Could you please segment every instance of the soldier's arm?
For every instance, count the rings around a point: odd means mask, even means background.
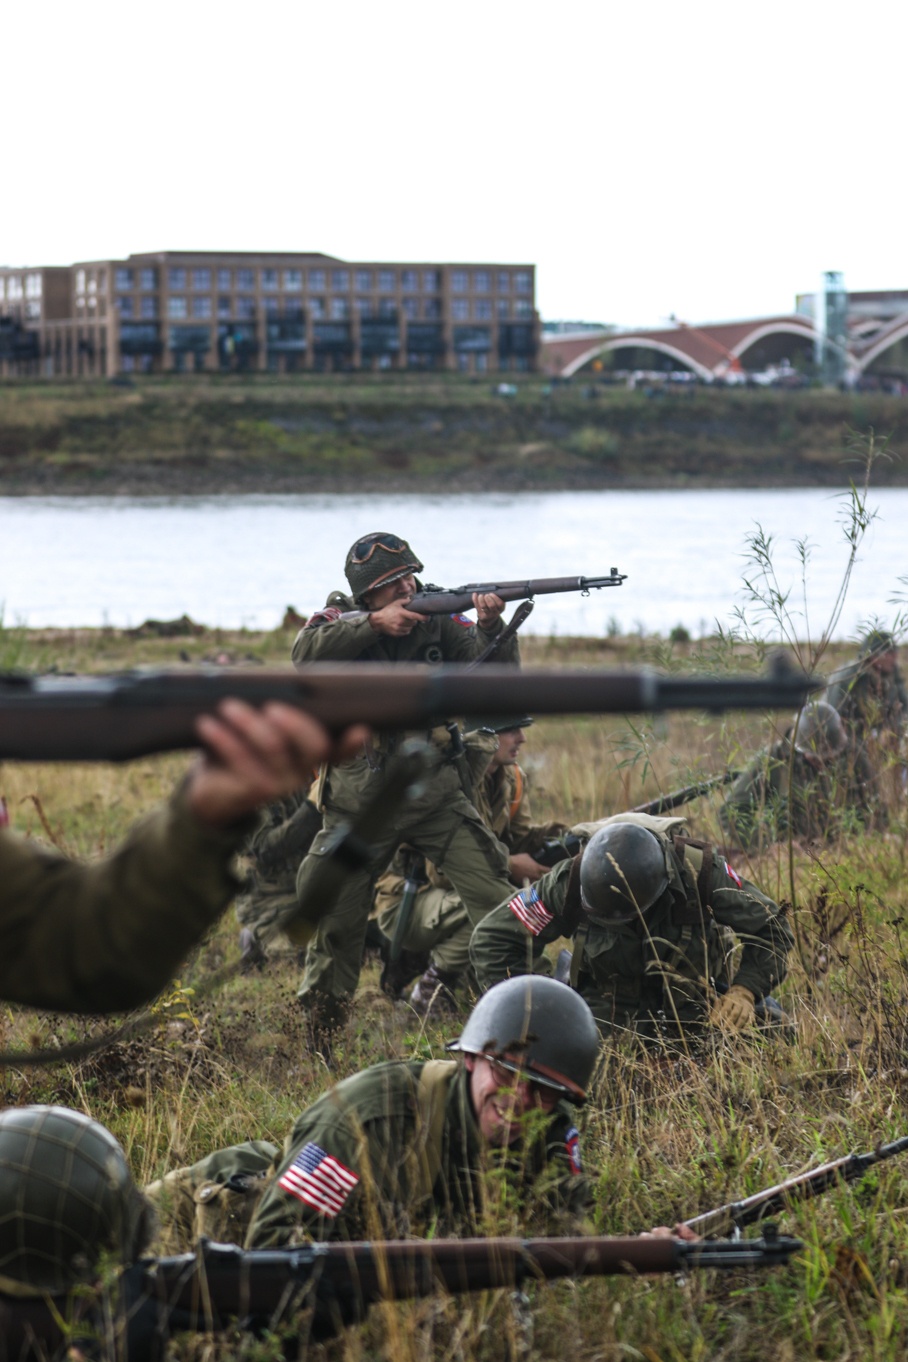
[[[568,932],[568,925],[560,915],[564,902],[572,861],[564,861],[539,880],[536,885],[519,891],[483,918],[474,929],[470,944],[470,958],[480,986],[484,990],[510,976],[538,972],[550,972],[550,965],[543,953],[545,946],[557,940]]]
[[[577,1123],[577,1109],[565,1111],[567,1104],[561,1103],[546,1131],[545,1172],[537,1181],[534,1190],[541,1217],[539,1234],[575,1236],[594,1232],[591,1219],[592,1195],[584,1164],[581,1135]],[[536,1225],[531,1223],[526,1232],[537,1233]],[[531,1203],[531,1221],[537,1218]]]
[[[376,645],[377,635],[370,625],[368,615],[364,614],[361,618],[350,620],[339,618],[308,624],[301,629],[294,642],[291,653],[292,661],[297,665],[309,662],[334,661],[354,661]]]
[[[741,878],[717,852],[714,856],[712,907],[717,922],[731,927],[742,943],[741,961],[734,982],[749,989],[759,1001],[786,977],[788,966],[788,955],[794,944],[792,933],[784,912],[777,903],[747,880]]]

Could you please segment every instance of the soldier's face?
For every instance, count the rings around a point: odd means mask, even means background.
[[[527,739],[522,728],[517,728],[504,731],[498,735],[498,747],[491,764],[493,768],[515,764],[520,750]]]
[[[556,1092],[517,1075],[499,1065],[491,1057],[469,1055],[464,1058],[470,1076],[469,1083],[470,1098],[480,1131],[486,1141],[497,1148],[510,1145],[520,1138],[522,1127],[521,1118],[531,1109],[553,1110],[558,1100]]]
[[[877,655],[873,660],[873,666],[881,675],[890,675],[895,671],[897,659],[895,651],[888,651]]]
[[[377,611],[398,600],[408,599],[416,593],[416,582],[413,574],[409,574],[392,582],[378,587],[368,593],[364,593],[363,599],[368,610]]]

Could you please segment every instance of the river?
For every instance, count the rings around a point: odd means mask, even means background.
[[[425,579],[450,587],[466,581],[607,573],[612,566],[627,574],[625,585],[583,596],[539,597],[525,633],[592,636],[640,631],[665,635],[679,624],[696,636],[733,624],[735,607],[747,603],[742,588],[749,539],[759,525],[773,540],[773,561],[799,636],[816,635],[829,618],[848,557],[842,522],[847,518],[847,500],[826,490],[573,491],[503,495],[369,495],[74,498],[32,497],[0,498],[0,603],[6,625],[133,627],[148,618],[168,619],[186,613],[199,622],[227,628],[275,628],[289,603],[305,614],[323,603],[329,590],[342,586],[345,549],[356,537],[379,528],[406,535],[426,563]],[[908,515],[908,488],[870,493],[876,516],[864,539],[836,636],[850,638],[871,618],[893,623],[901,578],[908,570],[902,534]],[[810,544],[806,624],[797,541]]]

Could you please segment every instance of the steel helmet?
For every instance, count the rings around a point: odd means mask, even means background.
[[[408,574],[423,571],[423,565],[414,554],[407,541],[391,533],[374,532],[360,538],[351,547],[347,555],[344,571],[354,599],[360,603],[364,595],[375,588],[386,585]]]
[[[825,701],[820,700],[807,705],[797,718],[793,736],[793,741],[796,746],[811,749],[820,753],[841,751],[846,746],[846,735],[841,717],[833,705]]]
[[[552,1089],[577,1104],[584,1102],[599,1050],[599,1034],[591,1010],[579,994],[566,985],[544,975],[526,975],[507,979],[490,988],[475,1005],[458,1040],[448,1044],[448,1050],[477,1055],[490,1055],[504,1067]]]
[[[580,866],[580,895],[583,909],[594,922],[609,926],[634,921],[660,898],[668,887],[669,879],[664,848],[654,833],[636,823],[618,821],[606,825],[594,833],[582,854]]]
[[[105,1128],[82,1113],[62,1107],[37,1105],[0,1112],[0,1289],[16,1295],[64,1294],[80,1283],[92,1281],[101,1251],[111,1250],[124,1262],[134,1261],[142,1251],[152,1224],[150,1207],[135,1186],[121,1146]]]

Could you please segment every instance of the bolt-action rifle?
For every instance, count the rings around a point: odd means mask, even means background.
[[[358,721],[378,730],[424,730],[454,715],[624,713],[684,709],[796,709],[823,681],[797,673],[783,657],[764,676],[665,676],[648,669],[609,672],[590,670],[519,670],[509,666],[421,666],[312,663],[298,669],[185,668],[70,677],[0,673],[0,760],[126,760],[166,750],[198,747],[194,724],[200,714],[212,712],[223,698],[235,697],[257,706],[279,700],[305,710],[335,733]]]
[[[763,1239],[690,1243],[663,1237],[435,1240],[310,1244],[287,1250],[251,1250],[202,1240],[197,1253],[139,1262],[120,1276],[120,1316],[125,1322],[125,1345],[116,1355],[135,1362],[162,1356],[167,1339],[176,1332],[217,1332],[236,1322],[245,1329],[283,1331],[295,1356],[308,1337],[327,1339],[363,1317],[373,1302],[423,1297],[440,1290],[457,1293],[518,1286],[525,1281],[603,1275],[686,1272],[697,1267],[729,1270],[783,1265],[803,1246],[797,1239],[779,1236],[767,1225]],[[39,1341],[51,1353],[65,1315],[59,1303],[7,1301],[0,1305],[0,1330],[9,1356],[22,1357],[18,1343]],[[77,1322],[70,1337],[72,1343],[81,1335]]]
[[[634,807],[630,812],[654,815],[659,815],[684,805],[712,790],[733,782],[742,773],[738,771],[727,771],[722,774],[660,796]]]
[[[796,1202],[813,1198],[838,1185],[860,1179],[873,1165],[908,1151],[908,1135],[863,1154],[853,1153],[815,1168],[747,1198],[709,1211],[683,1222],[699,1235],[720,1234],[738,1231],[769,1216],[774,1216]]]
[[[447,589],[429,584],[414,594],[406,604],[406,608],[416,613],[431,615],[445,615],[473,609],[473,594],[494,594],[504,601],[531,600],[538,595],[577,592],[588,596],[591,590],[620,586],[627,578],[613,567],[608,575],[597,577],[570,576],[499,582],[481,582],[465,584],[453,589]],[[341,615],[343,619],[356,619],[369,612],[353,611]]]

